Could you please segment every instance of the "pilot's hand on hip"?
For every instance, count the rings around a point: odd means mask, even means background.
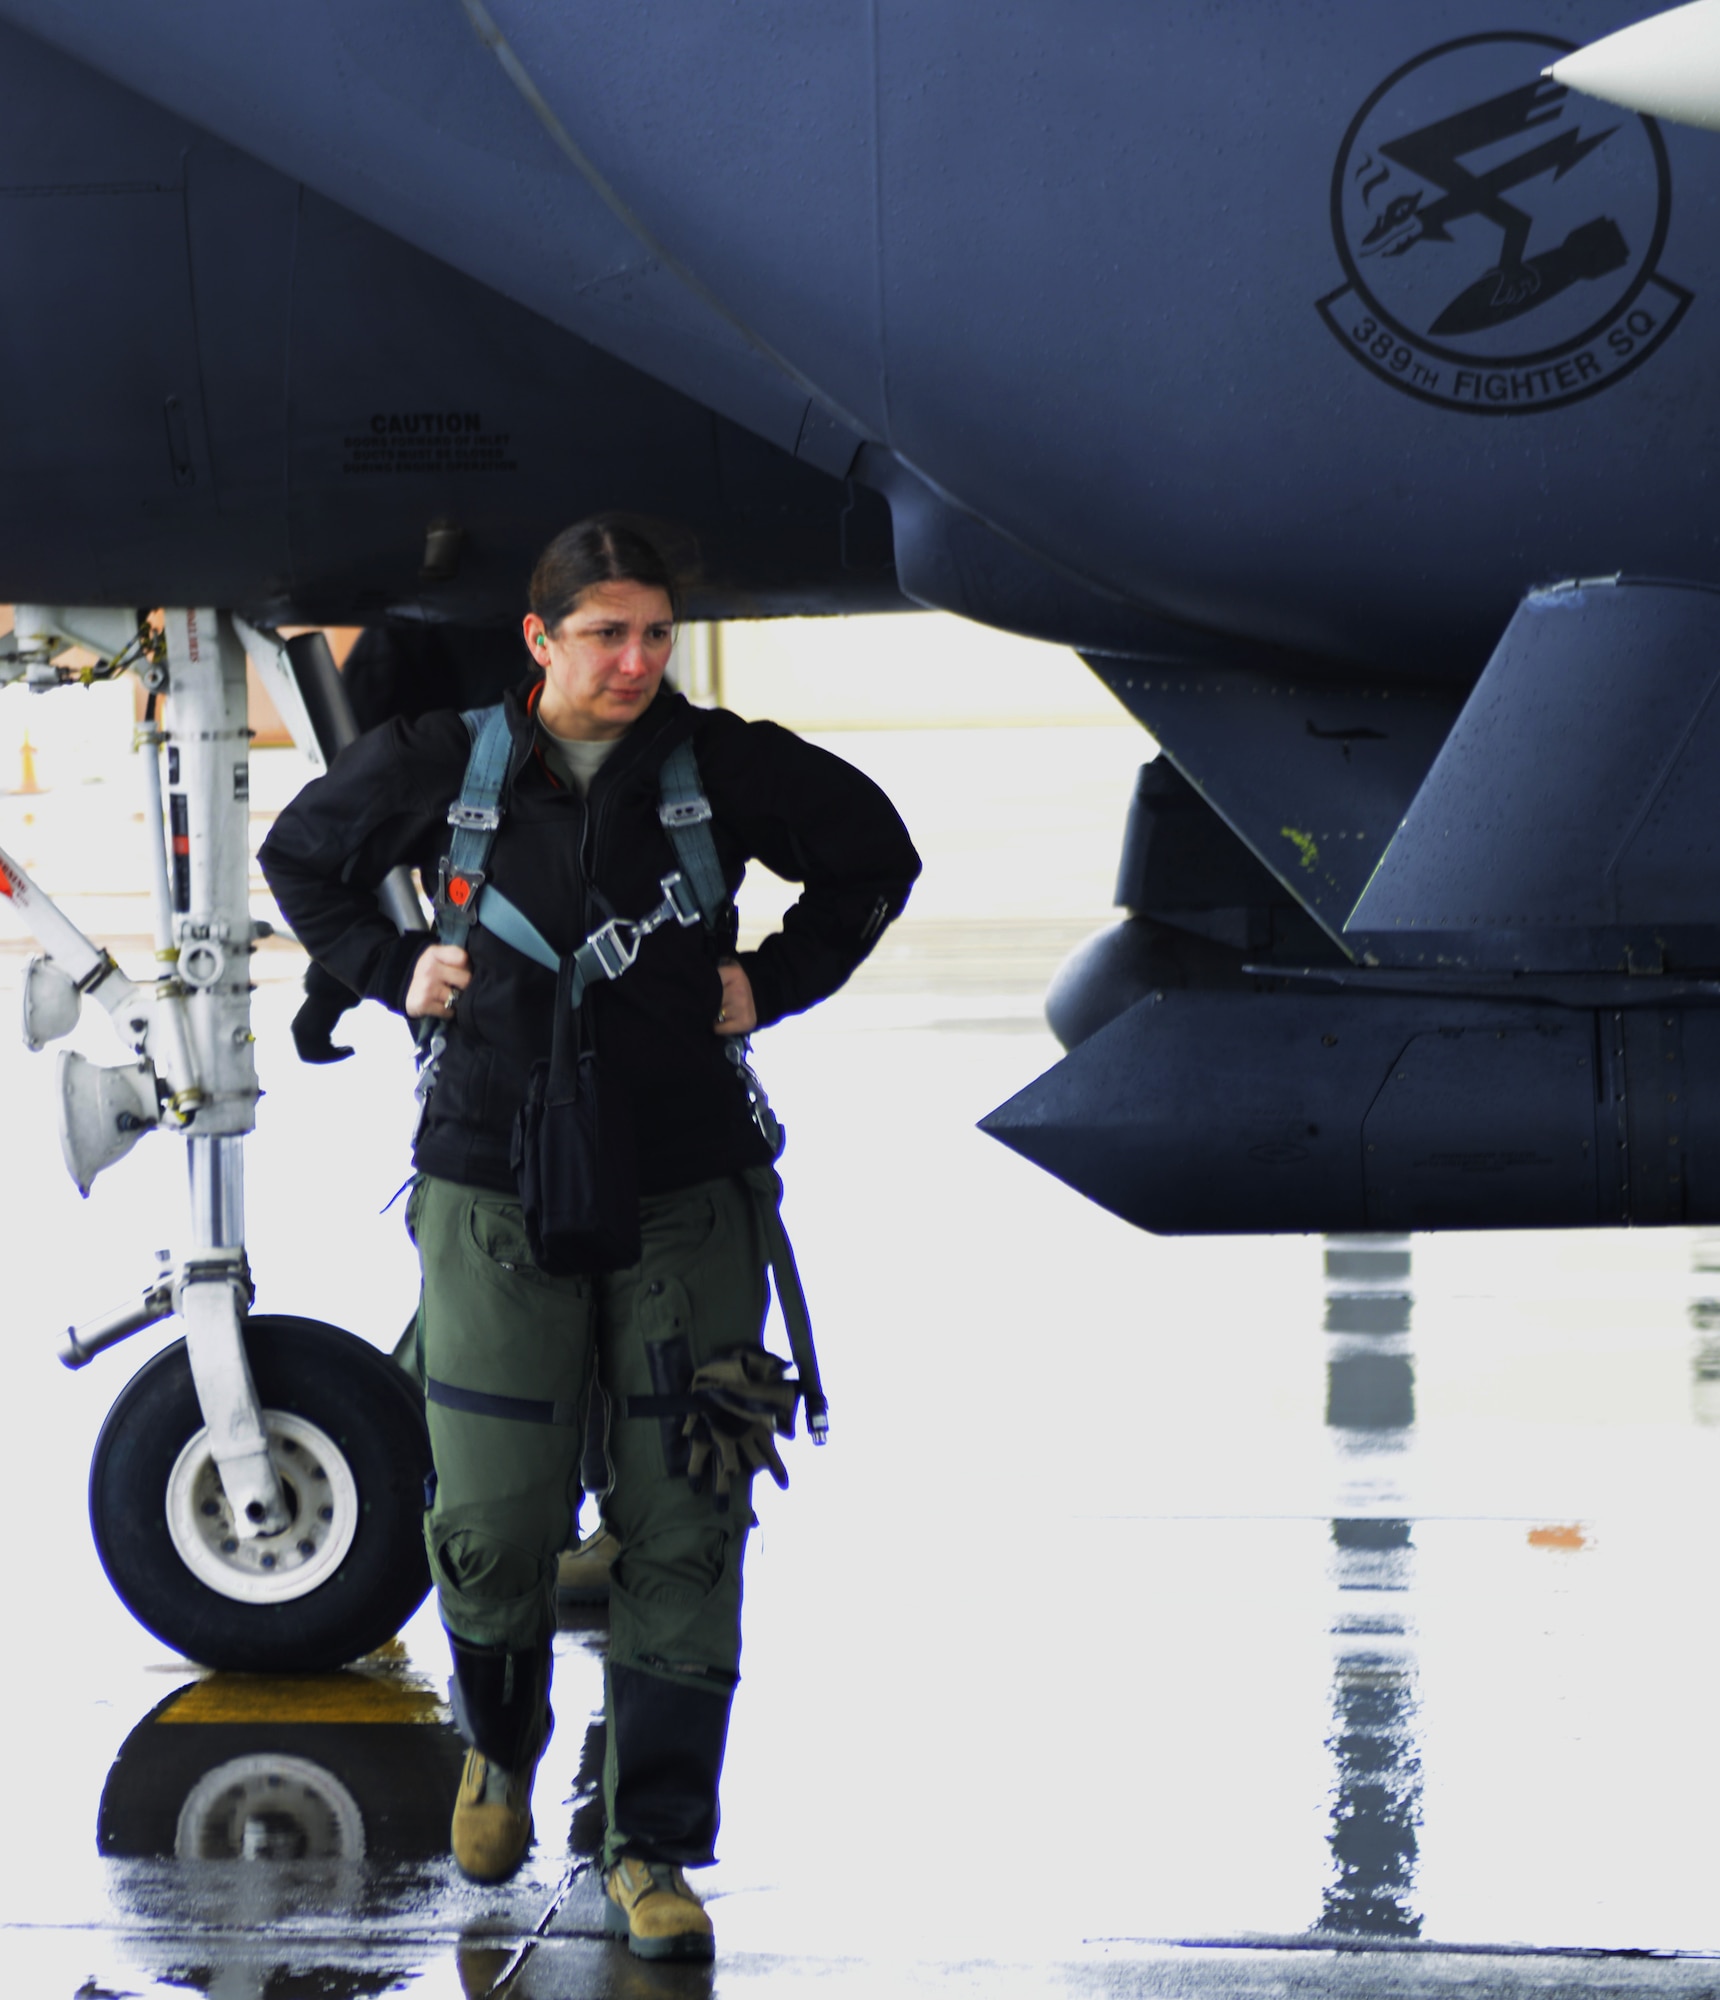
[[[722,982],[722,1002],[713,1027],[719,1035],[743,1035],[751,1033],[759,1024],[750,982],[739,962],[729,960],[718,966]]]
[[[469,985],[472,976],[467,952],[460,947],[432,944],[421,954],[414,967],[405,1002],[407,1017],[445,1020],[451,1017],[459,994]]]

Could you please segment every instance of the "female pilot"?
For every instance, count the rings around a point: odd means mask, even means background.
[[[739,1659],[742,1558],[752,1515],[745,1472],[728,1496],[692,1482],[682,1417],[628,1414],[629,1401],[671,1405],[701,1367],[762,1344],[772,1155],[724,1044],[824,999],[848,978],[903,906],[920,862],[889,799],[855,768],[776,725],[695,707],[663,683],[678,609],[676,581],[658,548],[621,518],[593,517],[552,541],[532,576],[523,634],[535,674],[506,696],[507,769],[484,876],[562,956],[610,917],[636,918],[660,903],[677,856],[659,816],[664,759],[690,741],[730,898],[753,858],[804,888],[779,929],[752,951],[736,951],[732,902],[719,925],[667,923],[642,940],[635,963],[585,996],[592,1039],[626,1109],[637,1165],[640,1257],[626,1269],[556,1275],[534,1262],[511,1147],[533,1066],[550,1055],[558,978],[478,920],[462,947],[395,932],[370,891],[401,861],[436,882],[474,739],[453,710],[387,723],[360,738],[280,816],[261,857],[281,909],[314,958],[356,992],[441,1029],[442,1048],[413,1153],[418,1176],[407,1212],[424,1269],[421,1334],[436,1482],[425,1524],[430,1563],[453,1656],[455,1714],[469,1747],[451,1829],[454,1856],[468,1877],[495,1882],[514,1872],[531,1838],[531,1776],[547,1740],[556,1565],[579,1502],[578,1465],[594,1383],[605,1401],[610,1482],[600,1505],[620,1549],[612,1571],[603,1864],[609,1924],[643,1957],[710,1957],[713,1927],[681,1871],[714,1860],[719,1780]]]

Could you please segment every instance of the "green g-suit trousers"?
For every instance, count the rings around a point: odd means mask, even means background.
[[[628,1398],[680,1394],[696,1368],[727,1349],[760,1343],[768,1300],[765,1241],[753,1192],[735,1176],[642,1201],[642,1256],[637,1267],[603,1276],[551,1277],[533,1263],[517,1200],[426,1176],[416,1185],[407,1214],[424,1270],[419,1333],[437,1485],[424,1528],[444,1625],[465,1641],[527,1652],[554,1632],[556,1562],[569,1541],[579,1498],[579,1467],[594,1384],[605,1397],[610,1478],[601,1513],[620,1545],[611,1580],[605,1866],[625,1850],[688,1865],[710,1860],[717,1823],[717,1792],[730,1698],[738,1677],[743,1551],[753,1516],[744,1483],[721,1509],[710,1491],[689,1486],[680,1417],[627,1416]]]

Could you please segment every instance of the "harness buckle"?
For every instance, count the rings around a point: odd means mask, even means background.
[[[682,871],[677,870],[661,879],[665,902],[679,926],[690,927],[701,922],[701,912],[690,883]]]
[[[636,961],[639,949],[639,927],[627,919],[613,918],[585,939],[585,948],[591,950],[604,977],[611,980],[618,978]]]
[[[659,803],[659,822],[667,829],[688,827],[710,821],[713,815],[709,801],[703,795],[690,800]]]
[[[749,1061],[750,1036],[734,1036],[725,1041],[724,1052],[736,1071],[755,1125],[770,1152],[773,1162],[781,1157],[786,1141],[786,1135],[768,1100],[761,1082]]]
[[[421,1106],[425,1105],[436,1083],[440,1064],[446,1045],[446,1033],[444,1027],[438,1026],[427,1044],[421,1045],[418,1054],[418,1073],[414,1088],[414,1097]]]
[[[438,918],[451,914],[469,920],[473,919],[479,894],[488,876],[484,869],[453,869],[450,857],[445,854],[440,858],[434,906]]]
[[[447,824],[458,830],[493,833],[500,827],[502,814],[498,805],[473,805],[457,798],[450,806],[447,813]]]

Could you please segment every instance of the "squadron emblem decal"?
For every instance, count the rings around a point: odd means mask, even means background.
[[[1654,121],[1570,93],[1538,72],[1573,44],[1535,33],[1488,33],[1445,43],[1398,69],[1366,100],[1349,128],[1334,167],[1330,219],[1347,283],[1317,303],[1335,337],[1381,379],[1422,400],[1481,414],[1526,414],[1571,403],[1605,388],[1648,358],[1676,327],[1692,295],[1656,271],[1670,217],[1672,187],[1664,142]]]

